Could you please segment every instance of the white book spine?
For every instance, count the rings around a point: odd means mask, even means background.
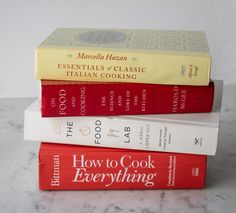
[[[25,125],[24,136],[25,140],[29,140],[58,143],[95,146],[134,149],[152,151],[157,151],[183,153],[195,154],[214,155],[216,151],[218,134],[218,127],[196,124],[176,123],[168,121],[149,121],[125,118],[117,116],[115,117],[73,117],[51,118],[42,118],[40,112],[41,111],[25,111]]]

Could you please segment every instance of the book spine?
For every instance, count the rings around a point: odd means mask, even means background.
[[[25,140],[40,141],[45,141],[53,143],[59,143],[94,146],[132,149],[169,152],[186,153],[199,154],[214,155],[216,151],[218,132],[218,128],[194,123],[179,123],[163,120],[160,118],[154,121],[143,119],[138,116],[117,116],[111,117],[101,116],[95,117],[91,116],[50,118],[41,118],[41,112],[39,111],[26,111],[25,116],[25,129],[24,134]]]
[[[124,83],[94,83],[74,82],[72,83],[64,81],[60,82],[56,81],[42,81],[42,116],[46,117],[79,116],[98,115],[102,116],[109,115],[150,114],[175,113],[204,112],[210,112],[213,104],[214,90],[214,83],[212,82],[207,86],[189,86],[146,84]]]
[[[155,84],[184,85],[208,85],[210,75],[211,59],[209,54],[191,53],[187,54],[172,52],[165,53],[157,52],[125,51],[121,52],[116,49],[112,50],[112,49],[107,50],[103,49],[99,50],[94,50],[70,48],[52,48],[40,47],[36,49],[36,79],[64,80],[85,81],[108,82],[146,83]],[[94,57],[79,57],[82,55],[89,55]]]
[[[103,190],[110,189],[163,189],[200,188],[204,188],[206,169],[206,156],[198,155],[188,155],[172,153],[144,152],[131,151],[127,150],[123,151],[112,151],[108,149],[85,148],[77,146],[64,146],[60,148],[61,145],[47,146],[47,144],[41,144],[39,155],[39,188],[42,190],[92,190],[99,189]]]

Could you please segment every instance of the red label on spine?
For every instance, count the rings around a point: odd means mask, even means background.
[[[205,183],[206,161],[206,156],[198,155],[150,152],[102,148],[96,148],[68,145],[63,145],[42,143],[39,152],[39,187],[43,190],[68,190],[113,189],[166,189],[189,188],[203,188]]]
[[[126,83],[104,83],[55,81],[42,81],[42,117],[70,116],[111,115],[151,114],[172,113],[208,112],[212,109],[214,93],[214,83],[212,82],[207,86],[181,86],[148,84]]]

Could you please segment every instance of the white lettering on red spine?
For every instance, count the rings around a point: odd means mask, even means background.
[[[108,187],[116,183],[143,183],[147,187],[153,187],[155,184],[154,178],[157,176],[156,168],[154,165],[155,162],[152,160],[150,155],[148,155],[147,159],[137,160],[139,159],[132,159],[132,155],[123,155],[119,160],[113,159],[108,158],[104,160],[100,159],[87,159],[85,155],[73,155],[73,168],[75,168],[75,174],[72,182],[88,183],[93,182],[97,182],[104,183],[104,187]],[[104,172],[104,168],[109,168],[110,173]],[[144,169],[149,169],[145,172],[140,172]],[[91,169],[94,168],[94,170]]]
[[[110,112],[113,112],[114,110],[114,94],[115,94],[113,90],[112,89],[109,93],[109,108]]]
[[[102,96],[101,99],[101,106],[104,107],[106,106],[106,96]]]
[[[138,95],[136,95],[133,97],[134,101],[133,99],[133,104],[134,106],[138,106],[138,103],[139,99]]]
[[[53,155],[53,172],[51,180],[51,184],[52,188],[54,186],[60,186],[60,156],[58,155]]]
[[[142,112],[145,112],[146,110],[147,94],[147,90],[146,89],[142,89],[142,95],[141,104],[141,108]]]
[[[175,186],[176,176],[176,170],[177,160],[175,155],[170,155],[169,157],[168,176],[168,181],[167,185],[168,187],[172,187]]]
[[[122,103],[123,98],[120,94],[117,98],[117,102],[119,107],[122,107],[123,104]]]
[[[72,96],[71,99],[71,105],[74,109],[76,106],[76,100],[75,96]]]
[[[66,115],[66,91],[64,89],[60,89],[59,92],[59,114],[62,115]]]
[[[148,159],[146,160],[140,160],[142,161],[136,160],[132,160],[132,157],[129,155],[126,155],[122,156],[122,157],[120,161],[122,167],[125,168],[155,168],[154,163],[155,162],[151,160],[151,156],[149,155],[148,154]]]
[[[55,98],[51,98],[50,100],[50,104],[52,108],[55,108],[56,104],[56,99]]]
[[[176,113],[178,110],[178,105],[179,99],[178,101],[179,97],[179,91],[178,86],[174,86],[173,88],[172,103],[172,112]]]
[[[87,168],[96,167],[94,168],[99,167],[101,167],[103,163],[103,160],[95,160],[85,159],[85,156],[83,155],[81,155],[79,160],[77,159],[77,155],[73,155],[73,167],[78,167]]]
[[[180,100],[181,98],[180,108],[181,110],[185,110],[186,106],[186,95],[187,97],[186,93],[186,89],[182,89],[181,92],[181,96]]]
[[[81,87],[80,90],[80,115],[84,116],[85,114],[86,116],[86,87]]]
[[[130,110],[130,104],[131,100],[130,99],[131,93],[128,89],[125,93],[126,98],[125,101],[126,101],[125,104],[125,108],[126,112],[129,112]]]

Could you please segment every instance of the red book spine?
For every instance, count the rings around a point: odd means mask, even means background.
[[[39,188],[42,190],[74,190],[117,189],[166,189],[195,188],[203,188],[205,183],[206,167],[206,156],[200,155],[196,155],[169,153],[150,152],[103,148],[75,146],[71,145],[63,145],[42,143],[39,152]]]
[[[152,114],[173,113],[207,112],[211,112],[212,108],[214,96],[214,83],[212,82],[207,86],[189,86],[167,85],[146,84],[128,83],[111,83],[79,82],[55,81],[42,81],[42,117],[49,117],[72,116],[81,116],[100,115],[102,116],[111,115]]]

